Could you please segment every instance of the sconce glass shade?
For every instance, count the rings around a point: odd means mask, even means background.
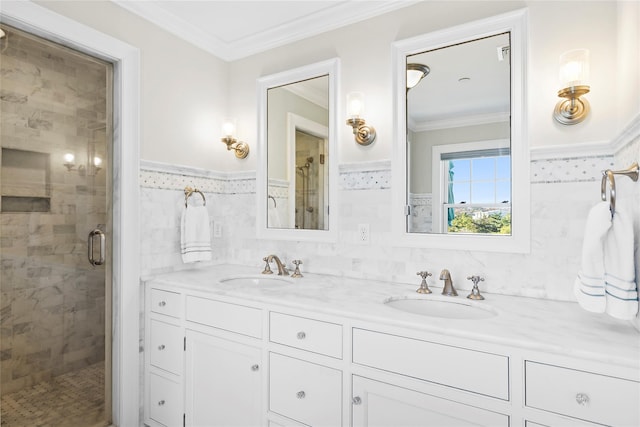
[[[410,89],[416,86],[422,79],[428,75],[430,71],[429,67],[423,64],[413,63],[407,64],[406,88]]]
[[[347,112],[349,117],[354,118],[358,118],[364,115],[364,97],[363,93],[359,92],[351,92],[347,94]]]
[[[234,136],[236,129],[236,125],[235,120],[224,120],[222,127],[222,135],[221,141],[226,144],[228,150],[234,150],[236,158],[242,159],[246,158],[250,150],[250,149],[247,143],[238,141]]]
[[[73,153],[67,153],[63,155],[64,164],[73,164],[75,159],[75,157]]]
[[[361,117],[364,113],[364,95],[360,92],[351,92],[347,94],[347,111],[349,118],[346,123],[352,127],[355,140],[359,144],[363,146],[368,146],[376,139],[376,130],[371,126],[366,124],[365,119]]]
[[[100,157],[96,156],[93,160],[93,163],[95,167],[100,167],[102,163],[102,159]]]
[[[561,89],[574,86],[587,85],[589,78],[589,51],[586,49],[576,49],[563,53],[560,57],[560,71],[559,79],[560,78]]]
[[[586,49],[576,49],[563,53],[560,57],[560,68],[559,75],[561,88],[558,92],[558,96],[565,99],[558,102],[555,107],[553,116],[556,121],[565,125],[572,125],[582,122],[587,116],[590,110],[590,106],[588,101],[581,97],[591,91],[588,84],[589,76],[589,51]]]
[[[235,121],[233,120],[226,120],[223,122],[222,129],[222,133],[223,137],[233,137],[235,133],[236,128]]]

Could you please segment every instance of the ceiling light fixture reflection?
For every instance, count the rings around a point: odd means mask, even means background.
[[[408,63],[407,66],[407,72],[406,85],[408,90],[414,87],[425,77],[430,73],[430,69],[427,65],[415,63]]]

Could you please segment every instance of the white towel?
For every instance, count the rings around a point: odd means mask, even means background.
[[[634,319],[638,312],[638,293],[635,272],[634,245],[634,233],[632,216],[630,210],[623,203],[618,203],[612,223],[604,241],[604,275],[606,298],[606,313],[616,318],[626,320]]]
[[[578,302],[585,310],[604,314],[606,307],[604,271],[604,242],[611,227],[611,215],[608,202],[600,202],[591,209],[588,215],[586,223],[582,251],[582,257],[581,266],[574,284],[574,293]]]
[[[205,206],[186,206],[182,214],[181,223],[181,251],[183,262],[188,263],[200,261],[207,261],[211,260],[211,240],[208,211]]]

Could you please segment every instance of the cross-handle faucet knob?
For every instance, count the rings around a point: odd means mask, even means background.
[[[292,275],[290,276],[293,278],[302,278],[303,276],[300,271],[299,266],[301,264],[303,264],[301,260],[294,260],[291,262],[295,265],[295,269]]]
[[[473,287],[471,293],[466,297],[473,300],[483,300],[485,299],[480,293],[479,289],[478,284],[480,281],[484,281],[485,279],[477,275],[473,275],[468,277],[467,278],[467,279],[472,281],[473,283]]]
[[[421,271],[416,273],[417,275],[422,277],[422,281],[419,288],[415,291],[418,293],[423,294],[428,294],[432,293],[428,286],[426,279],[428,276],[432,276],[432,274],[427,271]]]
[[[270,269],[269,258],[264,256],[263,261],[265,261],[265,267],[263,271],[262,270],[262,274],[273,274],[272,270]]]

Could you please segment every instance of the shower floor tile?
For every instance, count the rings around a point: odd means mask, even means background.
[[[42,382],[32,387],[2,396],[0,416],[2,427],[72,427],[105,426],[104,393],[104,364],[100,363],[77,371],[58,376],[46,382]]]

